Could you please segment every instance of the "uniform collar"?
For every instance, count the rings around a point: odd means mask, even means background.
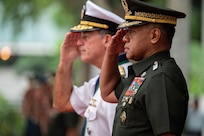
[[[136,76],[139,76],[146,70],[151,66],[153,65],[155,61],[158,61],[165,58],[169,58],[170,56],[170,52],[168,51],[164,51],[162,52],[161,52],[154,54],[151,56],[140,61],[139,61],[133,65],[128,68],[130,72],[130,73],[134,72]]]

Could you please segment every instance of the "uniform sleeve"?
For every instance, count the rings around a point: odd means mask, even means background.
[[[80,87],[74,86],[73,89],[70,100],[73,107],[76,113],[77,113],[83,117],[87,107],[88,107],[88,105],[93,95],[94,91],[95,84],[97,79],[98,79],[98,75],[97,77],[95,77],[89,80],[89,82],[83,82],[85,83],[81,86]]]
[[[125,80],[124,82],[125,79],[121,78],[118,82],[116,86],[114,92],[115,90],[115,94],[118,100],[119,100],[120,97],[124,88],[125,84],[124,85]]]
[[[151,81],[147,92],[146,91],[146,96],[145,100],[146,104],[147,116],[148,116],[155,135],[157,135],[168,132],[171,132],[175,134],[179,135],[182,133],[184,122],[185,122],[187,106],[186,103],[185,90],[181,90],[183,89],[182,85],[178,85],[176,80],[168,76],[163,73],[160,73],[153,77]]]

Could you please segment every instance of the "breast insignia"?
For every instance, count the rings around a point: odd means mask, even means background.
[[[121,76],[124,77],[126,76],[125,70],[123,66],[118,66],[119,71]]]
[[[126,117],[126,113],[127,112],[123,111],[120,117],[122,123],[123,121],[123,124],[126,120],[127,116]]]

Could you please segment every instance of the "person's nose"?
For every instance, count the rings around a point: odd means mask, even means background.
[[[77,42],[77,46],[82,46],[83,45],[83,41],[81,37]]]

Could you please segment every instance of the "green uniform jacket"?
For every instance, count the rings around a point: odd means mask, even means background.
[[[119,101],[116,112],[113,129],[113,136],[155,136],[163,133],[170,132],[180,136],[183,130],[187,113],[189,96],[185,79],[180,69],[177,65],[174,59],[170,57],[170,53],[168,51],[155,54],[150,57],[143,60],[133,65],[128,68],[128,78],[121,79],[116,88],[115,93]]]

